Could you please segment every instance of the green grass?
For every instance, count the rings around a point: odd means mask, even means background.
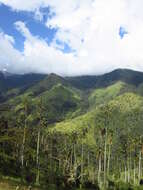
[[[18,190],[28,190],[28,186],[22,185],[18,182],[10,180],[4,179],[2,180],[0,180],[0,190],[16,190],[16,187],[20,187],[19,188]],[[37,188],[33,187],[32,190],[39,190],[42,188]]]

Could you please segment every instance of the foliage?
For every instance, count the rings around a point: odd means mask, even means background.
[[[88,87],[88,83],[94,76],[89,77],[63,78],[53,74],[37,79],[35,75],[31,75],[29,87],[24,87],[22,82],[18,82],[14,85],[5,89],[1,92],[4,99],[1,99],[2,103],[0,105],[1,110],[0,121],[0,172],[2,176],[8,176],[16,179],[20,179],[19,183],[35,186],[34,183],[42,188],[52,187],[50,188],[72,189],[72,188],[99,189],[133,189],[141,188],[140,184],[142,177],[143,136],[142,123],[143,125],[143,119],[142,74],[125,70],[119,70],[103,76],[96,77]],[[2,88],[4,78],[2,76],[0,88]],[[17,80],[18,76],[14,76],[13,81]],[[135,75],[137,78],[134,82]],[[82,86],[85,81],[86,83]]]

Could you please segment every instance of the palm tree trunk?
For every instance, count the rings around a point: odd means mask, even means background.
[[[107,169],[107,173],[109,176],[110,168],[110,163],[111,151],[111,144],[109,144],[109,148],[108,157]]]
[[[130,161],[128,157],[128,184],[130,181]]]
[[[125,169],[124,167],[125,171],[124,174],[125,172],[125,178],[124,179],[126,184],[127,180],[127,171],[126,162],[125,164]]]
[[[134,161],[134,186],[136,182],[136,168],[135,159]]]
[[[84,153],[83,144],[82,142],[82,147],[81,154],[82,158],[81,165],[81,182],[83,185],[83,170],[84,170],[83,166],[84,158]]]
[[[140,182],[141,174],[141,150],[139,153],[139,162],[138,175],[138,179]]]
[[[36,184],[39,185],[40,172],[39,169],[39,158],[40,144],[40,128],[38,132],[37,143],[37,150],[36,157],[37,171],[36,180]]]
[[[98,171],[98,182],[100,185],[100,181],[101,169],[101,155],[100,153],[99,158]]]
[[[26,135],[26,131],[27,123],[25,118],[25,123],[23,131],[23,137],[21,151],[21,179],[23,182],[24,172],[24,155],[25,147]]]
[[[107,154],[106,156],[107,152],[107,130],[106,128],[105,140],[104,153],[104,188],[106,185],[106,163],[107,159],[106,161]]]

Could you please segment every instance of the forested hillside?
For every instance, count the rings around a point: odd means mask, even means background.
[[[0,176],[2,180],[9,179],[14,179],[20,184],[36,186],[42,189],[58,190],[79,188],[88,189],[138,189],[142,188],[141,183],[143,183],[143,107],[143,73],[129,70],[123,70],[119,69],[105,75],[97,76],[63,77],[54,74],[46,75],[38,74],[16,75],[5,74],[1,73],[0,78],[0,161]]]

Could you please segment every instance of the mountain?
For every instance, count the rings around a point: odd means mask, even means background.
[[[23,99],[28,98],[31,103],[34,107],[41,98],[44,103],[46,116],[48,119],[48,123],[54,123],[74,118],[81,115],[85,114],[94,109],[100,105],[106,104],[120,95],[128,93],[132,93],[138,95],[143,95],[143,73],[135,71],[119,69],[107,74],[99,76],[92,76],[70,77],[62,77],[57,75],[53,73],[48,75],[36,74],[17,75],[11,74],[0,73],[0,82],[1,86],[0,96],[1,106],[5,105],[10,107],[16,111],[17,114],[21,110],[22,106]],[[35,113],[33,108],[32,114],[33,119]]]
[[[142,122],[143,108],[143,97],[136,95],[133,93],[126,93],[124,94],[119,96],[114,98],[114,99],[109,101],[109,102],[93,108],[93,109],[82,115],[64,122],[59,123],[52,128],[51,127],[51,131],[55,133],[58,132],[70,134],[77,132],[81,133],[85,130],[87,130],[92,138],[93,140],[94,136],[93,130],[99,130],[100,127],[106,127],[106,125],[112,130],[118,130],[118,132],[116,131],[116,135],[118,135],[120,130],[124,128],[124,130],[129,129],[131,133],[135,135],[135,133],[142,134],[143,134],[142,129],[142,125],[139,124]],[[123,131],[127,133],[129,131]]]
[[[120,81],[124,82],[128,84],[132,84],[137,86],[143,82],[143,73],[141,72],[125,69],[118,69],[108,73],[107,73],[103,75],[95,76],[87,76],[71,77],[67,77],[67,80],[74,86],[81,89],[86,89],[99,88],[108,86],[118,81]]]
[[[118,81],[114,83],[113,84],[103,88],[103,87],[101,88],[93,89],[89,95],[88,100],[91,107],[96,106],[101,104],[106,103],[111,100],[122,94],[123,94],[127,92],[132,92],[137,93],[136,87],[133,85],[125,83],[125,82]]]
[[[75,87],[79,89],[86,89],[99,88],[103,87],[108,86],[118,81],[120,81],[124,82],[128,84],[136,85],[137,86],[143,82],[143,73],[141,72],[125,69],[118,69],[109,73],[103,74],[105,75],[93,76],[89,76],[69,77],[61,77],[55,74],[46,75],[42,74],[30,74],[18,75],[7,73],[0,72],[0,82],[4,84],[3,86],[5,87],[1,88],[0,89],[1,90],[8,90],[10,89],[19,87],[20,88],[25,87],[25,88],[31,85],[36,84],[41,81],[46,84],[46,81],[50,81],[53,77],[55,81],[56,80],[60,80],[65,81]]]
[[[15,74],[0,73],[0,164],[0,174],[3,176],[8,176],[26,181],[27,177],[32,176],[32,184],[39,179],[39,184],[45,188],[51,184],[52,189],[67,189],[82,186],[86,189],[104,189],[104,185],[110,186],[110,182],[114,187],[107,189],[133,189],[132,186],[138,185],[141,178],[138,171],[142,171],[142,165],[143,132],[142,128],[143,118],[143,73],[135,71],[122,69],[119,69],[103,75],[97,76],[63,77],[53,74],[46,75],[38,74],[14,75]]]
[[[44,79],[45,75],[41,74],[27,74],[23,75],[9,74],[5,75],[2,71],[0,74],[0,102],[7,101],[5,100],[9,99],[9,98],[24,92],[24,91],[32,86],[43,79]]]
[[[143,94],[143,73],[135,71],[124,69],[119,69],[103,75],[97,76],[91,76],[69,77],[62,77],[55,74],[44,75],[42,74],[28,74],[22,75],[8,74],[1,72],[0,75],[0,102],[2,103],[7,101],[15,97],[15,98],[23,94],[28,93],[32,95],[30,96],[36,97],[52,88],[56,85],[61,84],[66,87],[70,88],[78,94],[82,100],[83,108],[82,106],[82,110],[92,104],[95,105],[102,103],[105,101],[113,99],[116,96],[121,94],[125,92],[134,92],[138,94]]]
[[[43,102],[46,116],[48,119],[48,123],[53,123],[61,121],[65,119],[65,118],[72,117],[72,113],[76,111],[80,111],[81,103],[81,92],[73,87],[63,78],[55,74],[51,74],[43,77],[45,77],[37,82],[30,81],[29,86],[26,86],[26,88],[21,87],[23,88],[16,87],[18,88],[11,89],[4,93],[2,94],[5,96],[5,100],[3,101],[1,105],[3,104],[9,106],[17,113],[20,113],[23,108],[23,103],[24,99],[27,99],[30,103],[31,101],[31,106],[33,107],[31,115],[33,117],[33,121],[34,123],[35,116],[35,112],[34,108],[37,103],[40,99]]]

